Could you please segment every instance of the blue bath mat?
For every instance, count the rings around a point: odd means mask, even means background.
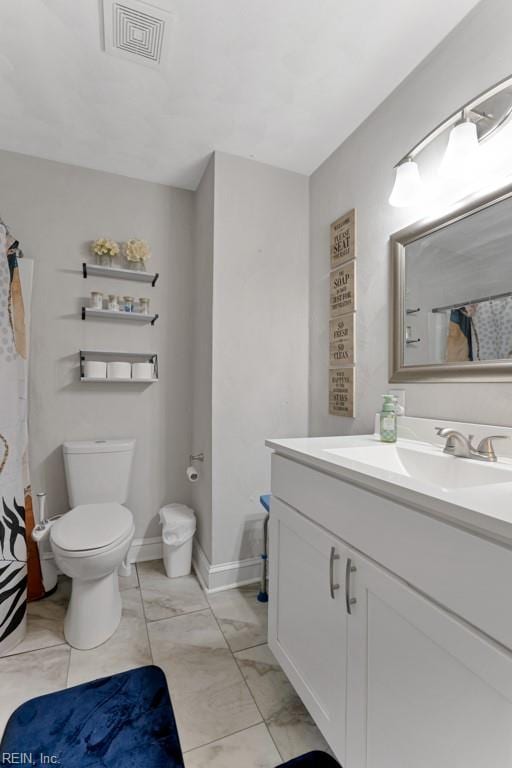
[[[32,757],[31,766],[55,764],[64,768],[184,768],[178,734],[164,674],[157,666],[147,666],[91,682],[62,691],[35,698],[21,705],[12,715],[6,727],[0,746],[0,754],[27,753]]]
[[[288,762],[281,765],[280,768],[341,768],[336,760],[324,752],[318,751],[314,751],[299,757],[295,758]]]
[[[32,766],[53,765],[63,768],[185,768],[175,720],[164,673],[157,666],[146,666],[29,700],[16,709],[9,719],[0,746],[0,764],[13,764],[8,755],[23,756],[23,760],[15,760]],[[338,763],[324,753],[313,752],[284,764],[281,768],[338,768]]]

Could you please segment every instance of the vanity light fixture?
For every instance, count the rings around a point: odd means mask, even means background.
[[[503,126],[512,121],[512,76],[509,76],[463,106],[436,127],[411,149],[407,153],[395,166],[396,174],[394,186],[389,199],[390,206],[399,207],[408,207],[422,202],[427,196],[425,187],[422,181],[417,159],[423,150],[440,136],[450,130],[447,146],[438,171],[438,182],[441,187],[444,183],[454,184],[452,194],[462,196],[456,190],[464,190],[463,195],[470,191],[477,191],[483,180],[490,177],[490,168],[485,167],[481,144],[495,135]],[[501,178],[495,177],[494,181],[497,185],[512,173],[512,167],[504,169]],[[488,152],[487,158],[493,155]]]
[[[477,172],[480,149],[476,124],[463,114],[462,120],[453,127],[450,132],[447,146],[439,168],[439,174],[442,178],[456,181],[469,178]]]
[[[418,164],[410,157],[409,156],[396,167],[396,173],[395,182],[389,200],[390,205],[397,207],[406,207],[420,202],[424,197],[425,192],[424,187],[419,171]]]

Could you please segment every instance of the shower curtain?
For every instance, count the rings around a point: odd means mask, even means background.
[[[23,270],[25,278],[22,282],[18,260],[22,256],[18,243],[0,219],[0,654],[10,650],[23,639],[26,629],[27,571],[26,510],[31,514],[31,498],[28,474],[27,395],[27,371],[28,341],[26,329],[22,284],[31,288],[31,263]]]

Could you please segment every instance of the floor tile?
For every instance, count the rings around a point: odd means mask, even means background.
[[[262,719],[230,651],[210,610],[206,610],[148,624],[148,628],[154,663],[163,668],[167,677],[179,730],[183,751],[204,745],[257,723]]]
[[[211,608],[219,622],[222,631],[232,650],[236,651],[267,642],[267,603],[261,603],[257,601],[258,587],[249,586],[236,589],[232,589],[208,595],[208,599]]]
[[[263,645],[234,654],[241,670],[283,759],[288,760],[305,752],[316,749],[329,751],[329,747],[267,645]]]
[[[190,751],[184,755],[185,768],[273,768],[281,762],[280,756],[265,725],[260,724],[235,734],[226,737],[206,746]]]
[[[48,597],[27,604],[27,633],[23,641],[5,655],[11,655],[44,648],[64,643],[63,624],[69,598],[71,586],[71,581],[66,577],[61,576],[56,591]]]
[[[68,680],[68,687],[84,682],[152,663],[140,592],[138,588],[122,591],[123,612],[120,625],[112,637],[104,643],[96,648],[89,650],[79,650],[72,648],[71,651]]]
[[[68,669],[70,651],[69,647],[63,645],[29,652],[0,659],[0,737],[3,732],[8,719],[11,714],[19,705],[32,698],[38,696],[65,688]]]
[[[148,621],[153,621],[168,618],[182,614],[205,609],[208,605],[206,598],[195,576],[192,575],[174,579],[170,579],[166,576],[162,560],[138,563],[137,568],[143,599],[145,614]]]

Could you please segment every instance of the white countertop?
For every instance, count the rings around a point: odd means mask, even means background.
[[[505,544],[512,547],[512,459],[501,457],[497,463],[489,464],[471,459],[459,458],[443,454],[439,438],[430,442],[400,438],[395,444],[383,444],[377,435],[360,435],[356,436],[271,439],[266,441],[266,445],[278,454],[413,507],[418,510]],[[459,470],[460,464],[449,464],[455,462],[465,462],[464,473],[468,473],[468,465],[475,465],[469,471],[475,474],[485,472],[484,465],[492,469],[492,477],[498,481],[480,485],[477,478],[465,487],[448,487],[417,477],[393,471],[393,461],[388,462],[391,468],[378,466],[364,462],[365,447],[375,453],[375,446],[380,446],[382,451],[392,450],[392,446],[429,455],[448,475]],[[463,427],[469,427],[479,438],[483,435],[502,433],[508,436],[512,432],[509,428],[489,427],[482,425],[464,425],[436,420],[433,424],[452,426],[467,434]],[[428,420],[410,419],[404,418],[402,432],[410,433],[410,425]],[[344,456],[329,453],[333,450],[342,449]],[[349,454],[354,449],[354,458]],[[446,466],[439,461],[448,462]]]

